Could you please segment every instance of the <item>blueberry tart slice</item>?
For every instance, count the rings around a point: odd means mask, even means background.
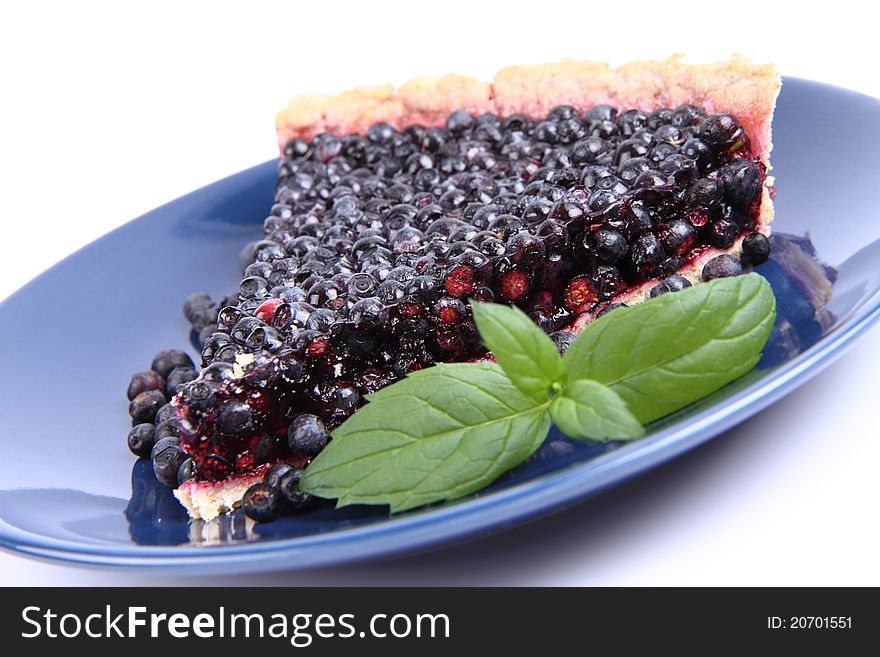
[[[237,293],[218,306],[198,295],[190,300],[187,313],[202,332],[204,346],[199,376],[177,383],[173,402],[178,432],[153,459],[193,517],[210,519],[244,501],[252,516],[264,520],[285,510],[308,508],[308,501],[296,488],[302,469],[325,445],[331,430],[359,408],[366,394],[436,362],[488,358],[468,310],[468,299],[517,304],[564,349],[576,332],[601,313],[720,276],[734,275],[767,258],[773,187],[768,176],[772,115],[781,80],[774,69],[737,56],[726,62],[691,66],[678,58],[620,66],[574,61],[504,69],[490,84],[461,76],[415,79],[394,90],[390,85],[358,89],[337,95],[296,97],[276,118],[281,156],[274,203],[265,222],[265,236],[243,252],[244,275]],[[145,439],[142,431],[130,439],[143,453]]]

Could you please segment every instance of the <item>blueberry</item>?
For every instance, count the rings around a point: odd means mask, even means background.
[[[703,171],[707,170],[709,163],[713,160],[714,156],[710,148],[701,140],[693,137],[686,140],[682,145],[680,150],[681,154],[694,161],[699,169]]]
[[[600,229],[593,234],[593,243],[597,256],[605,262],[613,263],[617,261],[627,253],[628,246],[625,237],[618,231],[607,229]]]
[[[206,381],[197,380],[184,385],[182,392],[186,402],[191,409],[201,411],[206,410],[214,405],[216,397],[212,388]]]
[[[313,505],[315,498],[307,493],[300,490],[299,486],[304,470],[296,468],[286,472],[280,479],[278,485],[278,490],[286,508],[291,511],[301,511]]]
[[[191,366],[178,366],[171,371],[166,379],[165,390],[166,395],[169,399],[176,394],[179,386],[194,380],[198,375],[197,370]]]
[[[761,171],[755,163],[746,159],[739,159],[734,162],[723,167],[718,171],[718,175],[723,184],[724,190],[724,200],[737,210],[747,210],[760,199],[763,182]]]
[[[154,447],[152,459],[153,468],[156,478],[164,484],[175,489],[179,484],[178,479],[178,474],[183,463],[187,459],[187,455],[183,451],[178,445],[168,445],[157,451]]]
[[[474,122],[473,115],[465,110],[457,110],[448,115],[446,122],[446,130],[450,133],[455,134],[459,134],[468,130],[473,126]]]
[[[167,437],[179,437],[181,432],[180,423],[175,416],[156,425],[155,430],[155,440],[158,441]]]
[[[596,121],[616,121],[618,114],[618,110],[606,104],[602,104],[600,105],[596,105],[590,108],[585,115],[585,119],[588,123]]]
[[[175,435],[171,435],[156,439],[150,453],[151,458],[156,456],[159,452],[168,447],[173,446],[179,446],[180,438]]]
[[[701,178],[693,183],[688,190],[687,195],[687,202],[692,206],[710,207],[721,201],[724,193],[724,185],[722,181],[716,178]]]
[[[718,278],[737,276],[742,274],[742,266],[739,260],[728,254],[722,254],[708,261],[702,271],[702,280],[707,281]]]
[[[379,144],[384,144],[390,141],[394,134],[394,130],[388,123],[375,123],[368,128],[366,137],[372,142]]]
[[[363,399],[359,391],[355,388],[351,386],[339,386],[336,390],[333,396],[333,403],[336,410],[347,416],[354,412],[361,404]]]
[[[288,443],[291,453],[295,456],[315,456],[325,447],[329,440],[329,434],[323,422],[319,417],[309,414],[304,414],[296,417],[289,429],[288,436]]]
[[[363,273],[359,273],[351,276],[347,282],[347,294],[349,299],[362,299],[373,295],[377,286],[377,281],[373,276]]]
[[[587,209],[592,213],[601,213],[620,200],[620,196],[612,190],[599,188],[593,191],[588,198]]]
[[[280,462],[272,465],[266,472],[264,476],[264,482],[273,488],[277,489],[282,476],[294,468],[290,465],[284,462]]]
[[[154,430],[154,425],[149,423],[142,423],[133,427],[129,433],[127,439],[128,446],[132,453],[139,457],[145,457],[149,456],[155,443]]]
[[[674,110],[670,121],[671,125],[678,127],[688,127],[697,123],[704,114],[703,110],[691,104],[681,104]]]
[[[572,147],[571,152],[571,158],[574,164],[581,165],[590,164],[594,163],[609,152],[609,146],[606,142],[596,137],[589,137],[575,143]]]
[[[755,266],[765,263],[769,259],[771,248],[770,240],[764,235],[760,233],[751,233],[742,240],[742,263]]]
[[[242,507],[246,516],[258,522],[266,522],[274,520],[279,514],[281,505],[281,501],[280,496],[276,489],[263,482],[260,482],[250,487],[245,493],[242,498]]]
[[[544,252],[545,252],[543,241],[533,235],[527,231],[520,231],[511,236],[508,240],[506,246],[506,255],[511,258],[511,261],[523,268],[531,270],[539,268],[543,263]]]
[[[163,377],[167,377],[175,367],[185,366],[194,367],[193,361],[185,352],[178,350],[171,349],[165,350],[157,354],[154,358],[151,365],[151,369],[159,374]]]
[[[163,392],[159,390],[148,390],[141,393],[131,400],[129,407],[129,412],[135,424],[151,422],[155,419],[157,411],[168,401]]]
[[[253,416],[253,412],[249,404],[244,401],[234,399],[225,403],[222,407],[217,417],[217,425],[221,432],[228,435],[235,436],[240,436],[252,432],[255,428],[255,424]]]
[[[349,312],[349,320],[354,324],[367,329],[374,330],[382,329],[388,324],[389,318],[388,311],[384,303],[376,297],[367,297],[356,302]]]
[[[286,144],[284,148],[284,158],[293,159],[305,157],[309,153],[311,148],[309,143],[301,139],[293,139]]]
[[[261,300],[267,297],[270,288],[267,279],[257,276],[249,276],[242,280],[239,287],[239,294],[242,299],[250,299]]]
[[[207,293],[201,292],[192,295],[187,298],[183,305],[183,313],[187,320],[196,330],[200,330],[208,326],[212,325],[216,326],[218,309],[216,305]]]
[[[661,108],[651,113],[648,117],[646,123],[647,128],[655,131],[662,126],[669,125],[672,120],[673,112],[670,108]]]
[[[663,281],[655,286],[650,291],[650,297],[653,298],[669,292],[675,292],[686,288],[691,287],[691,283],[685,278],[679,275],[673,275]]]
[[[640,272],[649,274],[654,272],[663,261],[666,255],[657,237],[651,233],[643,233],[638,239],[633,247],[631,257],[634,264]]]
[[[596,318],[600,317],[613,310],[623,307],[627,307],[628,306],[624,303],[617,302],[609,304],[596,314]]]
[[[163,377],[152,369],[148,371],[138,372],[133,375],[128,386],[127,395],[130,401],[142,393],[151,390],[163,390],[165,386],[165,381]]]
[[[673,254],[680,254],[690,249],[693,244],[696,237],[696,233],[693,227],[689,222],[679,219],[675,219],[666,224],[662,229],[660,237],[662,245],[667,252]]]
[[[182,485],[195,477],[195,465],[192,458],[186,458],[181,464],[178,470],[177,479],[178,486]]]
[[[575,338],[575,335],[569,332],[563,331],[556,331],[558,332],[551,333],[550,336],[557,348],[560,354],[564,354]]]
[[[739,122],[734,116],[727,114],[711,114],[703,119],[699,128],[699,136],[702,141],[717,151],[728,150],[737,146],[737,142],[741,144],[742,134],[742,128]]]
[[[643,112],[633,109],[625,112],[617,117],[618,132],[624,137],[631,137],[636,131],[645,126],[648,118]]]
[[[708,239],[711,244],[720,248],[728,248],[733,245],[740,231],[739,226],[733,222],[722,218],[711,223],[708,227]]]
[[[198,332],[198,336],[197,340],[200,347],[204,347],[204,346],[211,336],[215,334],[216,326],[212,325],[208,325],[203,328]]]
[[[171,403],[167,403],[159,408],[154,419],[154,424],[158,425],[167,420],[176,418],[176,409]]]

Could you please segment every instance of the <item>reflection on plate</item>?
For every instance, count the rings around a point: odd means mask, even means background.
[[[304,515],[255,526],[237,512],[215,523],[191,523],[168,489],[155,482],[146,460],[133,465],[123,440],[130,425],[120,393],[133,370],[164,346],[184,343],[188,331],[180,312],[181,297],[196,289],[219,296],[238,282],[234,261],[241,244],[258,237],[274,184],[275,162],[266,163],[191,194],[130,223],[68,258],[0,305],[0,347],[7,376],[0,378],[0,395],[7,400],[2,422],[0,472],[0,544],[29,554],[73,562],[199,571],[244,571],[311,567],[434,545],[493,530],[564,505],[619,482],[695,446],[761,410],[819,371],[880,315],[880,230],[873,193],[880,180],[873,154],[880,151],[880,134],[861,128],[880,122],[880,101],[807,81],[786,80],[776,114],[774,163],[778,188],[773,259],[757,269],[771,281],[779,304],[779,320],[758,369],[710,397],[652,425],[646,439],[623,445],[589,445],[567,440],[555,429],[537,455],[482,492],[465,499],[389,517],[385,508],[321,506]],[[812,245],[835,270],[817,264]],[[837,129],[833,135],[823,128],[832,118]]]

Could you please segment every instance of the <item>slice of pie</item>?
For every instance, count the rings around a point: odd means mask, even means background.
[[[675,57],[663,62],[637,62],[618,67],[575,61],[504,69],[489,84],[458,75],[413,80],[396,89],[386,86],[357,89],[339,95],[298,97],[276,117],[281,156],[274,204],[265,223],[265,239],[250,247],[236,303],[220,310],[217,331],[206,338],[201,373],[174,398],[181,427],[180,448],[191,458],[187,478],[174,492],[194,518],[210,519],[238,504],[244,492],[275,463],[304,464],[327,440],[320,433],[339,424],[362,404],[364,395],[434,362],[472,360],[487,356],[466,305],[469,299],[517,304],[562,347],[599,313],[718,276],[732,275],[767,258],[767,236],[773,213],[769,165],[771,119],[781,80],[775,70],[738,56],[720,64],[690,65]]]

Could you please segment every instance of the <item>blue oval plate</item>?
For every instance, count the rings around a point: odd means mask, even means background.
[[[256,527],[237,512],[215,523],[190,522],[168,489],[156,483],[147,461],[134,461],[124,443],[129,424],[123,392],[132,371],[146,367],[157,350],[187,343],[188,329],[179,311],[183,296],[201,289],[220,297],[239,282],[235,258],[242,244],[258,237],[272,196],[276,164],[269,162],[208,186],[135,220],[67,258],[0,305],[0,351],[4,368],[0,391],[4,403],[0,468],[0,544],[29,555],[85,564],[222,572],[304,568],[420,548],[495,530],[579,500],[684,452],[763,409],[820,371],[880,315],[880,232],[875,195],[880,179],[874,156],[880,149],[880,133],[863,128],[880,123],[880,101],[845,90],[789,78],[780,97],[775,124],[774,172],[778,183],[776,233],[809,237],[821,258],[837,268],[833,289],[824,280],[835,272],[812,265],[809,241],[777,236],[773,259],[760,269],[772,282],[780,310],[780,324],[757,370],[708,399],[654,425],[646,439],[627,445],[588,446],[566,440],[555,430],[536,456],[479,494],[459,501],[390,517],[382,509],[321,507],[307,514]]]

